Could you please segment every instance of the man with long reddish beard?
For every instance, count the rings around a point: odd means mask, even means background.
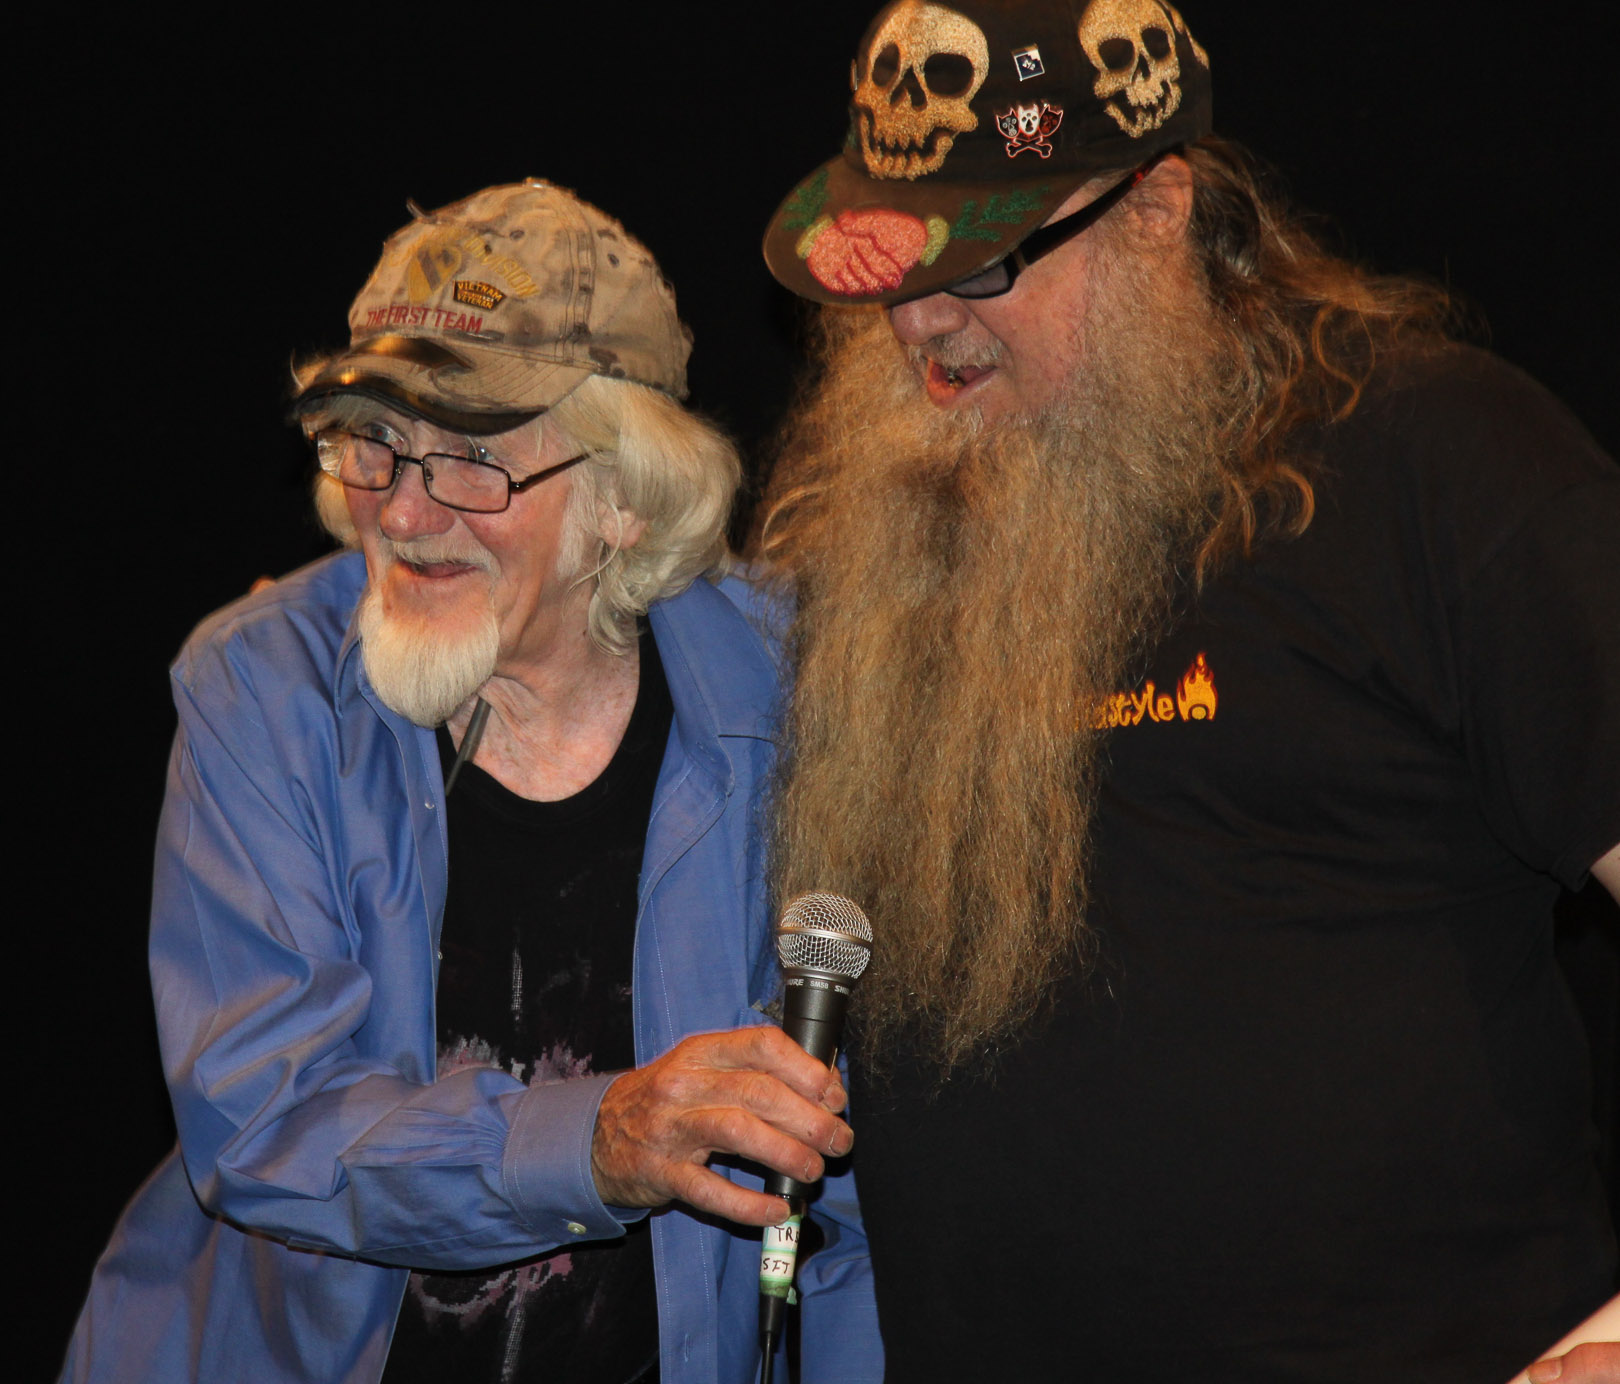
[[[1153,0],[939,5],[906,0],[880,12],[857,49],[846,151],[795,187],[766,235],[766,258],[783,284],[823,304],[817,385],[792,421],[769,495],[761,548],[793,587],[795,688],[775,861],[778,890],[837,889],[865,904],[876,939],[851,1042],[860,1181],[891,1381],[1052,1378],[1227,1381],[1501,1380],[1559,1339],[1614,1292],[1615,1248],[1596,1159],[1584,1038],[1551,954],[1552,899],[1593,873],[1620,892],[1620,473],[1553,399],[1497,359],[1447,342],[1444,296],[1337,261],[1263,185],[1244,152],[1209,134],[1209,61],[1178,12]],[[1589,1346],[1564,1360],[1564,1378],[1614,1378],[1609,1347]]]
[[[759,801],[773,755],[774,659],[720,575],[738,461],[726,440],[683,407],[690,340],[652,256],[615,221],[556,186],[532,179],[422,214],[395,235],[350,311],[350,345],[301,373],[296,409],[315,446],[322,517],[347,547],[205,621],[172,670],[179,724],[158,846],[151,973],[180,1145],[135,1197],[99,1265],[63,1371],[69,1381],[357,1384],[545,1379],[750,1384],[758,1365],[759,1230],[787,1218],[787,1202],[762,1192],[758,1165],[807,1181],[850,1145],[841,1082],[764,1016],[781,983],[766,918]],[[831,1178],[816,1206],[829,1246],[804,1272],[805,1379],[876,1384],[880,1369],[866,1265],[846,1179]]]

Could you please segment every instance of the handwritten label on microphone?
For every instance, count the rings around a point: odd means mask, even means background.
[[[760,1293],[773,1297],[788,1298],[791,1290],[800,1234],[801,1216],[796,1213],[780,1224],[764,1229],[760,1269]]]

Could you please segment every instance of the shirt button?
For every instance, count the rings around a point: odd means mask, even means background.
[[[576,1221],[570,1221],[566,1223],[566,1228],[571,1234],[578,1235],[584,1235],[587,1231],[587,1227]]]

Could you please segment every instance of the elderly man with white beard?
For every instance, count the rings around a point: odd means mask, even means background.
[[[1620,892],[1620,472],[1555,400],[1498,359],[1448,341],[1445,296],[1335,259],[1265,185],[1247,154],[1210,133],[1209,59],[1178,11],[1155,0],[901,1],[878,13],[856,51],[845,150],[794,188],[765,236],[772,273],[822,309],[816,385],[792,422],[767,498],[761,547],[792,589],[794,685],[773,874],[784,897],[813,884],[862,901],[875,931],[850,1050],[858,1172],[890,1382],[1056,1378],[1345,1384],[1505,1380],[1613,1294],[1616,1256],[1596,1154],[1586,1040],[1552,955],[1552,901],[1592,873]],[[1587,1345],[1561,1362],[1566,1380],[1615,1379],[1615,1346]]]
[[[720,573],[738,461],[726,440],[680,407],[690,340],[653,258],[613,220],[563,190],[532,179],[423,214],[392,238],[350,312],[350,347],[301,371],[295,410],[316,446],[318,508],[347,548],[212,616],[189,641],[172,671],[179,723],[158,847],[152,933],[154,994],[180,1143],[127,1209],[97,1270],[63,1372],[72,1381],[505,1381],[529,1378],[743,1384],[754,1375],[761,1227],[785,1220],[787,1203],[760,1190],[761,1166],[810,1182],[851,1145],[841,1082],[765,1018],[780,982],[767,922],[759,799],[773,756],[774,661]],[[828,1243],[802,1270],[806,1380],[877,1380],[881,1372],[865,1258],[846,1173],[814,1204]]]

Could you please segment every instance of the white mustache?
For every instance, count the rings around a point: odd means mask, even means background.
[[[420,565],[447,563],[470,566],[486,573],[494,573],[495,565],[492,556],[482,547],[442,536],[430,536],[412,540],[394,541],[381,537],[379,546],[385,559]]]

